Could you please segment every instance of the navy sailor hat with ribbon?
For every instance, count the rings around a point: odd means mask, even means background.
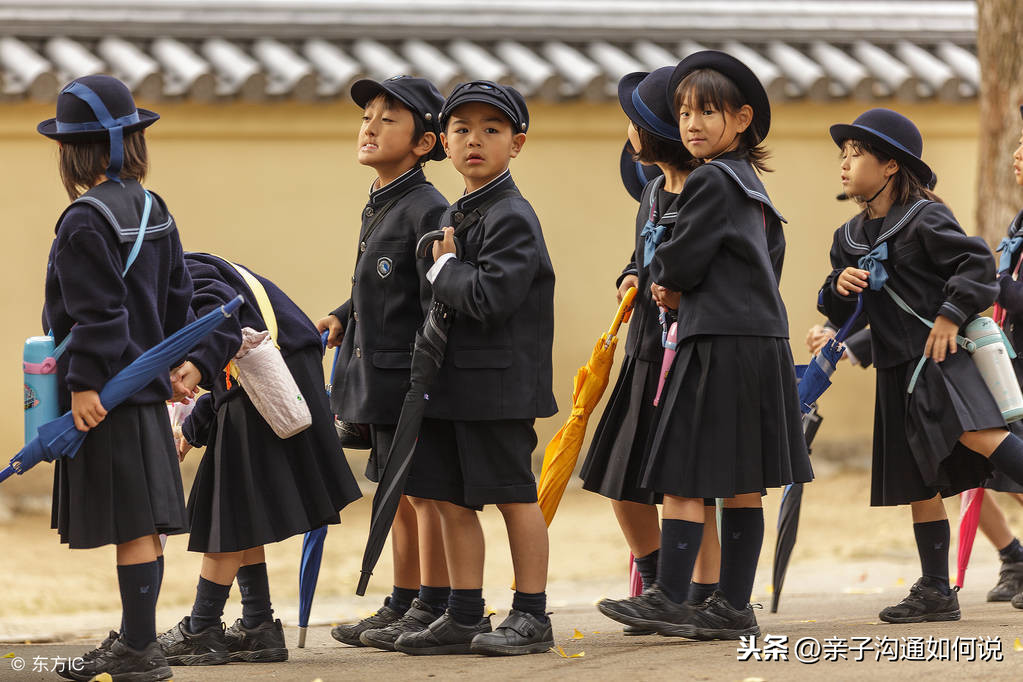
[[[921,134],[916,126],[911,120],[895,111],[883,108],[877,108],[866,111],[856,118],[852,124],[837,124],[830,127],[830,135],[839,147],[847,140],[855,140],[872,145],[889,154],[898,162],[905,165],[925,186],[929,185],[934,175],[929,166],[921,159],[923,143]]]
[[[667,85],[674,70],[673,66],[665,66],[650,72],[633,72],[622,77],[618,85],[618,99],[625,113],[635,126],[669,141],[681,142],[677,115],[673,115],[673,106],[666,96]]]
[[[454,109],[463,104],[471,102],[482,102],[495,107],[504,113],[512,123],[514,134],[527,133],[529,125],[529,114],[525,99],[516,89],[487,80],[479,80],[459,84],[452,90],[444,104],[441,116],[441,125],[444,129]]]
[[[444,102],[444,98],[434,84],[427,79],[401,75],[381,81],[362,79],[354,83],[351,88],[351,97],[358,106],[364,108],[376,97],[385,93],[395,98],[409,108],[412,113],[423,120],[427,132],[433,132],[438,139],[431,152],[425,157],[429,160],[443,160],[446,155],[439,141],[441,112]]]
[[[159,119],[159,115],[151,111],[137,108],[129,88],[116,78],[105,75],[92,75],[76,79],[64,87],[59,94],[56,103],[56,117],[41,122],[37,127],[38,132],[52,139],[67,142],[92,142],[110,140],[110,161],[106,173],[107,177],[116,182],[120,182],[119,175],[123,161],[123,138],[124,134],[144,129]]]

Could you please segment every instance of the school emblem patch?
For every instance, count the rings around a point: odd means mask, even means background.
[[[376,267],[378,274],[382,279],[388,277],[391,273],[393,269],[393,263],[391,259],[387,257],[382,257],[378,259]]]

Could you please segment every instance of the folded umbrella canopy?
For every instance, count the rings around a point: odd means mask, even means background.
[[[979,523],[981,511],[985,495],[985,489],[981,487],[962,492],[960,500],[961,508],[959,529],[957,543],[957,575],[955,586],[958,590],[964,586],[965,574],[970,558]]]
[[[146,351],[108,381],[99,394],[101,403],[108,412],[143,388],[160,375],[168,372],[173,364],[179,361],[195,346],[236,310],[244,300],[240,295],[233,300],[189,324]],[[74,457],[88,433],[77,429],[70,411],[62,416],[39,427],[36,438],[27,443],[23,449],[10,460],[10,465],[0,472],[0,483],[14,473],[23,474],[41,461],[51,462],[60,457]]]
[[[836,334],[805,367],[799,381],[798,390],[801,410],[805,415],[812,410],[815,402],[827,389],[831,384],[830,378],[845,351],[844,341],[851,330],[852,326],[862,311],[862,294],[857,299],[856,307],[853,313]]]
[[[598,340],[587,364],[579,369],[574,380],[572,412],[567,421],[546,447],[538,487],[538,502],[548,527],[553,519],[578,458],[585,435],[588,418],[606,389],[618,339],[617,334],[622,323],[628,320],[636,293],[636,288],[630,288],[623,297],[611,326]]]

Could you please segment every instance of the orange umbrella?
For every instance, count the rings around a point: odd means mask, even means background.
[[[606,389],[618,339],[617,334],[622,323],[628,320],[636,293],[636,288],[630,288],[623,297],[611,327],[598,341],[587,364],[580,368],[574,380],[573,403],[571,415],[565,424],[546,447],[538,488],[538,502],[549,527],[575,466],[584,439],[588,419]]]

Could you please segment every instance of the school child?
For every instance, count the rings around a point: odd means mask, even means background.
[[[760,633],[749,602],[764,531],[761,496],[767,488],[813,479],[802,431],[785,308],[778,291],[784,248],[781,221],[755,171],[765,171],[763,141],[769,129],[770,111],[766,91],[748,67],[722,52],[701,50],[678,63],[668,84],[683,143],[693,156],[704,161],[685,181],[673,234],[655,252],[649,269],[654,302],[678,311],[678,353],[664,392],[642,469],[641,486],[663,494],[664,502],[657,582],[643,594],[626,600],[602,600],[597,607],[610,618],[665,635],[704,639],[732,639]],[[721,564],[719,589],[698,606],[686,603],[693,567],[704,531],[704,499],[708,497],[724,498],[721,526]]]
[[[158,121],[158,114],[136,107],[128,87],[111,76],[95,75],[76,79],[62,89],[57,99],[56,116],[39,124],[38,132],[58,142],[60,177],[72,202],[59,218],[46,272],[44,320],[57,342],[71,338],[57,366],[61,410],[71,410],[77,428],[88,433],[77,456],[55,462],[52,523],[63,543],[76,550],[115,544],[123,629],[83,656],[83,663],[59,671],[67,679],[87,680],[106,672],[114,680],[168,680],[172,673],[156,641],[155,612],[163,572],[162,549],[158,535],[185,533],[187,523],[183,493],[165,401],[172,396],[169,374],[159,377],[109,413],[100,402],[98,392],[119,370],[186,323],[191,286],[174,220],[161,197],[141,186],[149,168],[144,129]],[[134,252],[148,198],[151,203],[146,229]]]
[[[444,99],[430,81],[401,75],[384,81],[360,80],[351,88],[351,97],[364,111],[357,144],[357,160],[379,174],[370,187],[368,203],[362,212],[359,242],[350,299],[316,324],[320,332],[330,330],[328,345],[342,347],[332,382],[331,406],[343,422],[368,425],[371,450],[365,477],[377,483],[383,470],[408,385],[412,344],[423,319],[420,297],[420,281],[425,268],[416,261],[415,250],[420,235],[439,228],[439,220],[448,202],[426,179],[422,167],[427,161],[445,158],[439,139],[439,118]],[[402,632],[420,630],[444,611],[450,591],[438,517],[433,509],[414,510],[403,496],[391,532],[394,572],[393,591],[378,611],[356,623],[334,626],[331,635],[341,643],[393,650],[393,642]]]
[[[289,657],[280,620],[274,621],[263,546],[339,521],[339,511],[361,495],[341,450],[322,382],[322,348],[319,335],[309,318],[271,280],[208,253],[188,253],[184,258],[194,286],[191,309],[198,318],[241,294],[247,302],[188,355],[186,361],[171,373],[178,392],[190,394],[196,384],[210,391],[202,396],[184,422],[177,452],[182,460],[192,447],[206,447],[189,496],[189,550],[204,554],[192,613],[157,638],[170,665],[212,665],[230,662],[280,662]],[[277,437],[231,372],[229,364],[242,344],[242,327],[261,331],[274,326],[266,321],[271,315],[277,329],[274,339],[312,415],[312,426],[286,440]],[[231,585],[237,577],[242,599],[242,617],[225,631],[221,618]]]
[[[1016,481],[1023,481],[1023,441],[1007,431],[1005,422],[970,355],[956,345],[960,328],[993,302],[998,291],[992,254],[980,238],[967,237],[949,209],[925,188],[933,174],[921,157],[923,143],[919,131],[909,119],[889,109],[872,109],[860,115],[851,125],[834,125],[829,132],[841,151],[841,177],[846,193],[865,209],[836,231],[830,257],[834,268],[820,291],[820,309],[839,324],[849,317],[859,294],[863,296],[864,320],[871,327],[873,361],[877,371],[871,504],[877,506],[911,505],[922,575],[901,603],[881,610],[880,619],[889,623],[959,620],[960,610],[956,593],[950,589],[948,578],[949,524],[940,498],[980,485],[995,467]]]
[[[455,310],[443,364],[430,392],[405,491],[417,507],[431,506],[439,510],[452,589],[447,611],[421,632],[402,634],[394,644],[397,651],[417,655],[476,653],[495,655],[542,653],[553,645],[553,630],[545,610],[548,549],[547,530],[539,507],[530,457],[537,443],[533,419],[553,415],[557,410],[552,390],[552,359],[554,274],[538,219],[513,182],[508,166],[524,146],[530,117],[524,100],[516,90],[484,80],[458,85],[445,102],[441,119],[443,148],[465,181],[466,193],[446,211],[441,221],[446,236],[433,246],[434,263],[426,275],[432,298]],[[484,541],[476,510],[495,503],[505,519],[517,587],[509,616],[493,631],[482,600]],[[464,248],[456,257],[455,236]]]
[[[636,162],[656,165],[662,172],[642,187],[632,257],[617,280],[619,302],[630,287],[637,287],[637,297],[631,316],[622,368],[609,401],[594,434],[588,454],[580,473],[584,488],[609,498],[646,588],[652,586],[656,579],[660,533],[657,505],[662,502],[662,495],[639,487],[640,469],[655,413],[654,401],[664,352],[658,306],[651,297],[648,265],[658,244],[668,237],[677,217],[681,191],[690,172],[699,165],[682,144],[677,123],[665,91],[674,67],[668,66],[653,71],[628,74],[618,83],[619,102],[629,119],[628,136],[634,154],[622,168],[627,187],[636,173]],[[716,590],[719,558],[714,500],[704,509],[708,523],[688,600],[700,604]],[[625,634],[650,634],[652,632],[626,625]]]

